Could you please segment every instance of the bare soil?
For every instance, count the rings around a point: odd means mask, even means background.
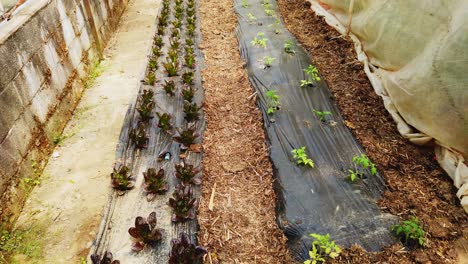
[[[202,71],[205,93],[204,111],[206,116],[207,127],[203,137],[204,159],[204,175],[202,191],[202,199],[199,210],[199,221],[200,225],[199,240],[200,244],[208,248],[210,254],[207,259],[207,263],[290,263],[289,255],[286,249],[284,236],[275,221],[275,195],[272,185],[272,167],[268,155],[261,114],[255,104],[254,92],[249,82],[240,57],[237,40],[234,33],[237,21],[232,0],[205,0],[200,2],[202,42],[200,48],[204,53],[207,67]],[[209,207],[212,193],[214,193],[212,211]]]
[[[412,144],[398,133],[396,125],[386,110],[380,97],[376,95],[361,65],[357,60],[352,42],[342,37],[320,17],[316,16],[310,8],[310,3],[303,0],[278,0],[281,13],[288,28],[308,51],[319,71],[326,81],[334,96],[348,127],[363,146],[369,156],[376,164],[380,172],[385,178],[388,188],[379,203],[382,209],[407,220],[408,216],[415,216],[422,220],[427,236],[426,248],[410,250],[399,244],[386,248],[383,252],[369,253],[356,246],[346,250],[336,262],[341,263],[453,263],[457,261],[457,249],[462,256],[468,242],[468,217],[461,207],[452,180],[439,166],[431,147],[423,148]],[[463,259],[458,259],[459,263],[466,263]]]

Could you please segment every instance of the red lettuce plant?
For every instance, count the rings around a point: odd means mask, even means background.
[[[158,172],[155,168],[150,168],[145,172],[143,172],[145,183],[144,188],[147,193],[147,199],[148,201],[152,201],[158,193],[162,193],[166,192],[169,188],[169,187],[166,180],[165,173],[164,169],[160,169]]]
[[[194,144],[194,143],[198,136],[198,134],[196,133],[194,128],[187,128],[186,130],[180,131],[178,129],[178,133],[179,135],[174,137],[174,140],[179,143],[185,146],[186,147],[190,147],[190,145]]]
[[[186,234],[182,232],[177,239],[173,239],[171,242],[172,249],[171,250],[169,260],[169,264],[203,264],[203,256],[208,252],[204,247],[198,246],[190,242],[189,238]]]
[[[172,221],[175,222],[179,222],[190,219],[194,219],[195,215],[195,208],[197,204],[196,200],[193,196],[193,189],[189,186],[185,186],[179,183],[173,193],[173,197],[169,199],[169,205],[173,208]]]
[[[130,173],[130,169],[126,166],[120,163],[116,163],[111,174],[111,183],[114,189],[118,190],[119,195],[123,195],[125,191],[133,188],[134,186],[133,178]]]
[[[135,220],[135,227],[129,228],[128,233],[133,237],[135,241],[132,246],[132,250],[138,252],[142,250],[147,245],[153,245],[162,239],[164,234],[164,230],[156,227],[157,223],[156,212],[151,212],[147,219],[142,218],[144,217],[138,216]]]
[[[120,261],[118,260],[113,260],[113,256],[111,252],[105,251],[101,259],[101,256],[97,254],[93,254],[91,255],[91,259],[93,264],[120,264]]]
[[[143,123],[140,123],[137,128],[132,129],[132,130],[129,135],[131,140],[132,140],[136,147],[137,148],[146,148],[147,146],[148,138],[146,130],[146,128]]]
[[[175,175],[184,185],[191,184],[197,185],[201,184],[201,180],[199,176],[198,178],[197,175],[200,171],[200,169],[196,168],[192,165],[185,164],[183,161],[181,164],[175,165],[176,172]]]

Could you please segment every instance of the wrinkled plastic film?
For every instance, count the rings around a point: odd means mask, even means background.
[[[181,163],[180,152],[180,144],[174,141],[173,137],[158,127],[158,117],[155,112],[170,114],[174,133],[176,128],[185,129],[190,125],[184,120],[183,105],[184,101],[181,94],[182,84],[178,77],[167,77],[162,66],[167,54],[168,48],[170,27],[167,27],[164,39],[163,54],[159,59],[159,67],[156,72],[157,82],[153,87],[143,83],[139,84],[139,92],[137,97],[133,98],[125,118],[116,152],[116,161],[124,164],[130,168],[135,180],[135,188],[126,192],[123,196],[119,196],[116,191],[112,191],[103,212],[103,217],[95,240],[90,251],[90,255],[96,253],[101,255],[106,251],[110,252],[122,263],[167,263],[171,245],[171,240],[177,238],[182,231],[188,234],[192,242],[196,242],[198,224],[196,219],[176,224],[171,222],[172,208],[167,204],[178,182],[176,178],[174,165]],[[147,217],[153,210],[157,215],[157,228],[165,229],[165,235],[162,241],[155,246],[147,246],[143,251],[136,253],[130,249],[133,241],[127,230],[134,225],[136,216]],[[137,150],[129,137],[131,129],[137,127],[139,115],[135,108],[138,104],[137,99],[144,89],[154,91],[155,108],[150,123],[148,133],[149,140],[146,149]],[[147,202],[146,193],[143,187],[144,183],[143,172],[152,167],[158,169],[163,168],[169,185],[169,190],[164,194],[158,194],[153,201]],[[201,107],[203,100],[203,91],[200,71],[203,64],[201,53],[197,48],[200,38],[199,25],[197,21],[194,47],[196,62],[196,67],[192,86],[196,91],[193,102]],[[201,166],[202,153],[187,151],[188,156],[184,159],[184,163],[196,166]],[[164,81],[173,79],[177,88],[174,96],[169,96],[162,88]],[[204,129],[205,123],[202,111],[199,119],[194,125],[199,136],[197,142],[201,142],[201,135]],[[186,70],[181,61],[183,57],[183,47],[179,55],[179,76]],[[201,192],[199,186],[192,186],[196,198],[200,198]],[[163,156],[168,152],[169,160],[158,161],[158,156]],[[186,33],[182,30],[180,41],[184,43]],[[146,78],[147,71],[145,70],[142,80]],[[150,47],[148,54],[152,54]]]
[[[383,213],[375,203],[386,187],[380,175],[369,177],[358,184],[351,184],[345,180],[348,169],[354,168],[352,158],[363,153],[362,149],[344,124],[332,95],[324,81],[313,81],[313,87],[300,88],[300,81],[308,79],[304,71],[312,62],[304,50],[287,30],[282,22],[273,15],[267,15],[261,2],[248,1],[250,6],[242,7],[242,0],[237,0],[234,5],[238,15],[239,25],[237,32],[241,54],[246,63],[249,78],[258,95],[258,104],[263,114],[265,127],[271,148],[270,156],[273,164],[277,197],[277,222],[287,235],[289,249],[297,260],[307,260],[312,241],[308,234],[315,233],[323,234],[330,233],[332,239],[342,246],[350,246],[356,242],[368,250],[376,251],[395,241],[390,232],[390,227],[395,221],[395,216]],[[291,151],[305,146],[307,154],[315,163],[315,168],[297,166],[292,157]],[[272,115],[267,114],[268,100],[265,94],[268,90],[275,90],[280,98],[280,109]],[[294,41],[294,55],[284,52],[284,44],[290,40]],[[265,48],[253,45],[251,42],[255,37],[267,39]],[[313,110],[331,112],[322,123]],[[263,60],[266,55],[275,59],[270,67],[265,68]],[[270,1],[270,9],[279,15],[276,2]]]

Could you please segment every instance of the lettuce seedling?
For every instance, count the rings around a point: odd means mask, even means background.
[[[154,86],[152,85],[154,85],[156,81],[156,77],[154,72],[150,71],[149,71],[146,78],[145,83],[148,85]]]
[[[151,90],[144,89],[142,94],[140,96],[140,100],[142,104],[146,104],[152,102],[153,102],[153,100],[154,92]]]
[[[175,92],[175,82],[171,80],[172,81],[168,81],[166,80],[164,85],[163,88],[165,90],[166,94],[171,95],[169,96],[174,96]]]
[[[188,17],[193,17],[195,14],[195,9],[193,8],[189,9],[187,9],[186,13]]]
[[[308,158],[308,157],[305,151],[306,151],[306,147],[305,146],[303,147],[298,149],[294,149],[291,151],[293,154],[293,159],[297,160],[296,161],[296,164],[299,165],[309,166],[314,169],[315,165],[312,159]]]
[[[195,59],[193,55],[191,54],[186,54],[185,57],[185,63],[188,68],[193,69],[195,65]]]
[[[119,195],[123,195],[126,190],[131,190],[134,186],[133,178],[130,173],[130,169],[126,166],[120,163],[116,163],[111,174],[111,183],[113,188],[117,190]]]
[[[182,91],[182,96],[185,101],[192,102],[195,94],[195,89],[192,87],[191,86],[184,88]]]
[[[171,49],[176,50],[178,50],[180,46],[180,42],[177,39],[173,38],[170,41],[170,45]]]
[[[175,40],[180,38],[180,33],[179,29],[175,28],[171,31],[171,37]]]
[[[186,38],[185,41],[186,46],[189,46],[190,47],[194,45],[194,43],[192,39],[190,38]]]
[[[190,147],[190,145],[194,144],[195,141],[199,135],[196,133],[194,128],[187,128],[186,130],[180,131],[178,129],[178,132],[179,136],[175,136],[174,139],[177,142],[185,146],[186,147]]]
[[[178,52],[176,51],[178,50],[170,49],[168,53],[168,58],[173,62],[177,62],[178,56]]]
[[[182,74],[182,79],[184,83],[188,85],[192,84],[194,76],[194,75],[193,71],[186,71],[186,72]]]
[[[153,118],[152,114],[152,110],[153,110],[155,105],[154,102],[147,102],[149,103],[140,102],[140,104],[138,108],[136,108],[140,116],[140,120],[144,122],[146,122]]]
[[[201,108],[195,103],[184,102],[184,108],[185,120],[190,123],[191,122],[199,120],[199,111]]]
[[[120,264],[120,261],[118,260],[113,260],[113,256],[111,252],[105,251],[102,257],[102,259],[100,255],[96,254],[92,254],[91,256],[92,264]]]
[[[194,51],[192,47],[187,47],[189,46],[185,47],[185,51],[187,55],[188,54],[193,55],[194,53]]]
[[[197,177],[197,175],[200,171],[200,169],[196,168],[192,165],[185,164],[183,161],[181,164],[175,165],[176,172],[175,175],[184,185],[192,184],[196,185],[200,185],[201,181],[200,177]]]
[[[181,28],[182,24],[181,21],[177,20],[175,21],[172,22],[172,23],[175,29],[177,29]]]
[[[424,246],[425,244],[425,233],[419,223],[419,219],[415,217],[412,217],[408,220],[406,220],[392,227],[392,231],[404,244]]]
[[[196,29],[194,25],[187,25],[187,35],[193,37],[195,33],[195,29]]]
[[[155,168],[148,168],[147,172],[143,172],[144,180],[145,181],[144,188],[147,193],[147,199],[148,201],[152,201],[158,193],[162,193],[166,192],[169,188],[169,187],[166,180],[165,173],[164,169],[160,169],[158,172]]]
[[[324,122],[326,118],[327,115],[332,115],[332,113],[328,111],[323,111],[313,110],[313,111],[317,116],[318,118],[319,116],[320,121]]]
[[[163,38],[161,37],[156,37],[154,40],[154,44],[160,49],[161,49],[164,43],[163,42]]]
[[[157,64],[157,59],[155,58],[159,58],[162,54],[161,49],[157,46],[152,49],[153,56],[155,59]]]
[[[158,117],[159,117],[158,126],[160,128],[166,132],[170,133],[171,129],[172,129],[171,120],[171,115],[170,115],[166,113],[162,113],[164,114],[157,113]]]
[[[139,216],[135,219],[135,227],[131,227],[128,231],[131,237],[133,237],[135,241],[132,245],[132,250],[138,252],[144,249],[145,245],[153,245],[163,239],[164,234],[164,230],[156,227],[157,223],[156,212],[151,212],[146,220],[143,217]]]
[[[206,249],[200,246],[196,246],[196,245],[190,242],[189,238],[186,234],[182,232],[178,239],[174,239],[170,242],[172,247],[169,258],[169,264],[203,264],[203,258],[207,251]]]
[[[152,57],[151,59],[150,57],[148,64],[150,71],[156,71],[158,68],[158,61],[156,57]]]
[[[135,145],[135,147],[140,149],[148,147],[147,146],[148,138],[146,130],[146,128],[143,123],[140,123],[137,127],[137,128],[132,129],[129,136]]]
[[[305,261],[304,264],[311,264],[324,263],[328,258],[334,259],[339,256],[341,252],[341,248],[337,245],[336,245],[334,241],[330,241],[330,234],[323,235],[317,234],[310,234],[310,236],[314,238],[311,251],[309,251],[309,255],[310,259]]]
[[[169,206],[173,207],[173,212],[171,220],[174,222],[180,222],[186,220],[195,218],[195,210],[197,203],[195,198],[193,198],[193,191],[191,186],[185,186],[179,183],[173,193],[173,197],[169,199]]]
[[[178,66],[177,62],[175,61],[168,60],[167,62],[163,64],[164,67],[169,77],[177,76]]]

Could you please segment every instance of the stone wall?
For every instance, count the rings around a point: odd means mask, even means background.
[[[120,18],[129,0],[29,0],[16,11],[11,20],[0,23],[0,198],[1,221],[3,225],[11,226],[22,207],[25,197],[34,184],[34,179],[38,178],[54,146],[53,139],[59,135],[68,121],[84,90],[88,74],[101,56],[103,48],[108,41]]]

